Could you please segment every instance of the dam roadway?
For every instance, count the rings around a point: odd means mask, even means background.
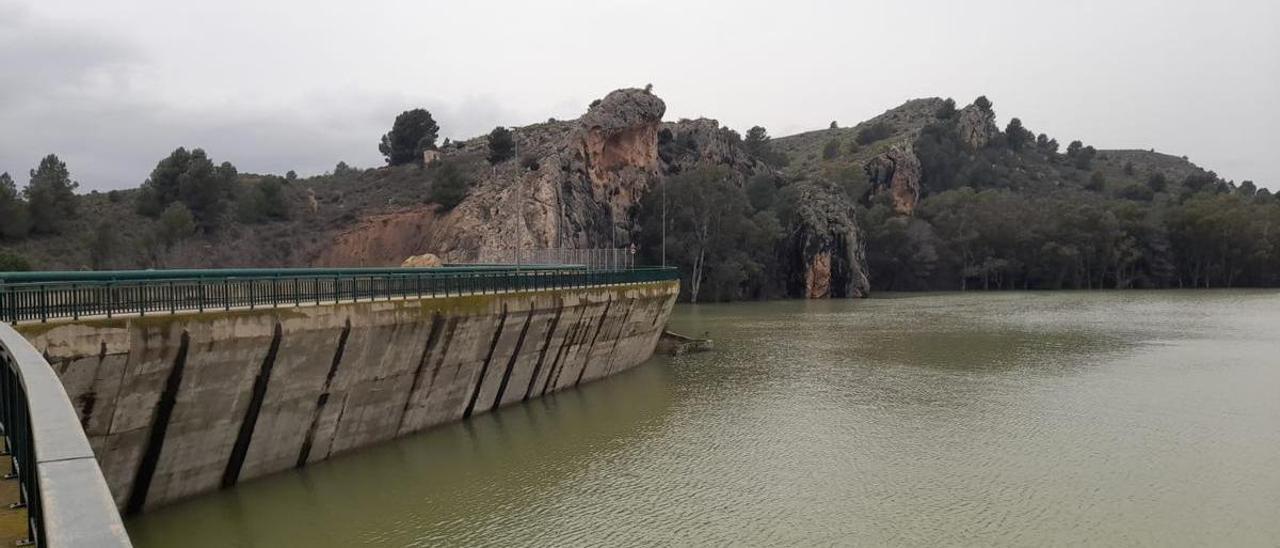
[[[672,269],[587,270],[579,267],[488,268],[174,271],[0,274],[0,315],[41,354],[61,382],[66,402],[78,419],[117,509],[127,515],[307,464],[615,374],[646,361],[652,353],[680,290]]]

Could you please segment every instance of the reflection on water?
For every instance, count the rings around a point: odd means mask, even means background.
[[[1280,536],[1280,292],[1162,292],[902,294],[864,301],[784,302],[680,307],[672,321],[675,330],[715,337],[718,351],[654,362],[614,378],[293,472],[259,480],[134,519],[128,524],[137,546],[234,546],[700,544],[1026,545],[1031,544],[1278,545]]]

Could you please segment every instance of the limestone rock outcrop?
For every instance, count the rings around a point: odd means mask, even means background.
[[[783,251],[784,267],[788,271],[787,288],[788,295],[812,299],[864,297],[868,294],[870,285],[866,270],[865,243],[855,221],[856,215],[852,204],[840,197],[841,190],[831,183],[815,181],[797,182],[800,198],[797,204],[797,223],[784,243]]]
[[[878,194],[888,192],[897,214],[911,215],[920,199],[922,170],[921,164],[910,143],[895,144],[886,152],[872,158],[863,166],[871,184],[872,192]]]
[[[474,178],[468,196],[454,209],[444,212],[427,205],[390,213],[377,222],[363,221],[340,235],[335,250],[320,257],[318,264],[393,264],[409,254],[434,253],[447,262],[502,260],[516,249],[618,247],[630,244],[633,208],[662,171],[657,152],[657,136],[666,107],[659,97],[640,89],[620,89],[607,95],[576,121],[554,121],[511,129],[520,156],[470,173]],[[486,147],[484,136],[443,149],[442,161],[481,160]],[[404,239],[386,241],[398,230],[404,233]]]
[[[595,183],[603,184],[625,168],[634,168],[651,172],[657,170],[657,135],[665,110],[665,104],[660,98],[646,91],[634,89],[624,89],[612,92],[591,108],[578,122],[582,150],[589,174]]]
[[[667,173],[677,173],[705,164],[717,165],[729,168],[732,172],[748,176],[769,170],[766,166],[743,151],[740,137],[729,128],[721,126],[717,120],[707,118],[689,119],[664,124],[659,134],[659,155]]]
[[[957,125],[957,131],[962,141],[974,151],[985,147],[987,143],[999,133],[999,129],[995,122],[995,115],[992,110],[980,108],[976,105],[972,104],[965,107],[958,112]]]
[[[440,163],[470,164],[471,189],[464,200],[448,212],[430,204],[415,205],[362,218],[338,235],[336,243],[315,262],[327,266],[400,264],[404,257],[431,253],[447,263],[510,261],[515,249],[627,247],[638,232],[640,201],[660,179],[703,166],[723,166],[739,185],[759,174],[777,175],[774,170],[744,151],[740,135],[710,118],[663,123],[666,106],[660,98],[642,89],[621,89],[606,95],[578,119],[511,128],[519,156],[492,166],[483,163],[487,142],[481,137],[442,148]],[[868,288],[863,247],[851,204],[832,188],[817,186],[801,200],[798,220],[790,220],[787,260],[778,276],[796,280],[785,288],[789,296],[817,298],[864,296]]]

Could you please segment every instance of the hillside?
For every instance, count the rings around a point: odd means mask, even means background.
[[[75,270],[88,269],[91,264],[91,242],[104,224],[114,233],[114,244],[101,268],[203,267],[250,267],[299,266],[312,264],[329,249],[337,235],[359,220],[386,211],[424,202],[432,176],[410,165],[392,168],[357,170],[341,175],[327,175],[291,181],[281,179],[288,208],[288,218],[261,223],[242,222],[233,216],[217,234],[192,238],[174,245],[172,249],[157,254],[147,239],[157,229],[158,221],[139,214],[135,204],[138,193],[136,189],[104,193],[94,192],[79,197],[79,214],[68,219],[60,235],[36,235],[16,241],[5,241],[0,249],[24,257],[37,268]],[[258,185],[264,176],[243,173],[239,181],[246,186]],[[312,195],[318,207],[310,208]]]
[[[949,99],[917,99],[853,127],[825,129],[771,140],[770,147],[785,154],[782,169],[790,181],[827,180],[845,190],[846,199],[858,204],[860,227],[865,235],[873,289],[1041,288],[1158,287],[1280,284],[1275,268],[1280,254],[1280,201],[1248,180],[1237,185],[1180,157],[1142,150],[1097,150],[1077,140],[1062,148],[1054,138],[1033,132],[1014,118],[1003,131],[996,126],[993,105],[983,97],[958,110]]]
[[[919,159],[915,151],[922,132],[926,127],[940,122],[938,115],[946,100],[939,98],[912,99],[878,116],[852,126],[818,130],[772,139],[772,148],[787,155],[788,163],[781,170],[792,179],[823,178],[841,180],[854,179],[869,185],[867,190],[874,191],[876,161],[892,165],[904,160],[892,152],[896,147],[906,158],[905,163],[914,166]],[[1103,175],[1110,190],[1120,189],[1132,184],[1145,184],[1153,174],[1160,173],[1170,181],[1179,182],[1193,175],[1206,176],[1210,173],[1184,158],[1146,150],[1099,150],[1086,169],[1067,162],[1054,162],[1043,155],[1023,154],[1007,155],[990,163],[998,172],[1001,167],[1024,175],[1025,181],[1051,183],[1053,187],[1086,181],[1096,171]],[[994,123],[994,112],[984,115],[972,104],[957,112],[957,123],[970,139],[969,146],[975,150],[985,149],[991,140],[997,149],[1001,147],[1004,135]],[[888,134],[869,143],[859,142],[858,135],[877,126],[888,128]],[[999,174],[986,180],[969,182],[972,187],[999,186],[998,178],[1008,174]],[[902,185],[917,186],[916,174],[910,173]],[[920,188],[921,192],[946,190],[941,188]],[[829,147],[837,151],[837,155],[824,154]]]
[[[643,260],[655,265],[663,260],[660,202],[642,203],[656,185],[712,174],[745,203],[743,190],[751,177],[777,178],[775,171],[745,153],[738,134],[709,119],[664,122],[665,103],[647,90],[623,89],[597,100],[581,118],[510,128],[518,154],[489,164],[489,136],[441,144],[429,165],[410,164],[360,170],[341,167],[332,174],[300,179],[239,173],[227,194],[229,211],[211,220],[197,217],[200,225],[192,236],[165,237],[166,225],[154,215],[143,215],[143,195],[137,190],[79,196],[77,213],[53,234],[34,234],[5,241],[0,251],[21,258],[37,269],[309,266],[392,266],[415,254],[432,253],[451,263],[513,261],[513,249],[626,247],[638,242]],[[777,296],[837,297],[866,295],[867,277],[851,205],[833,216],[808,214],[822,205],[818,199],[789,210],[787,218],[761,218],[750,230],[765,230],[760,250],[748,252],[727,243],[728,233],[701,238],[695,248],[673,243],[669,259],[679,265],[688,253],[711,258],[703,275],[718,280],[706,285],[712,299]],[[464,180],[465,196],[453,207],[442,206],[432,194],[442,179]],[[736,273],[747,267],[765,269],[765,275],[739,280]],[[672,218],[672,239],[677,239],[688,223]],[[160,163],[152,177],[162,176],[170,159]]]
[[[870,119],[849,127],[818,130],[772,139],[774,149],[786,154],[790,161],[784,172],[791,176],[836,175],[850,168],[861,170],[869,159],[886,152],[893,144],[913,142],[924,126],[936,121],[936,114],[944,101],[938,98],[913,99]],[[890,134],[869,144],[860,144],[857,140],[858,134],[881,124],[889,128]],[[835,158],[824,158],[824,148],[833,141],[838,143],[839,153]]]
[[[639,247],[641,262],[679,265],[686,276],[685,297],[715,300],[784,297],[861,297],[873,289],[1165,287],[1280,284],[1280,200],[1249,182],[1231,183],[1181,158],[1144,150],[1096,150],[1078,141],[1065,146],[1016,122],[997,128],[994,107],[984,97],[959,109],[951,99],[915,99],[858,124],[769,139],[762,127],[741,135],[711,119],[663,121],[667,105],[649,90],[622,89],[595,101],[580,118],[510,128],[514,152],[492,163],[489,135],[439,145],[431,161],[357,170],[340,163],[331,174],[306,178],[234,173],[234,167],[209,161],[204,169],[233,174],[229,186],[147,208],[156,188],[75,196],[76,212],[43,233],[0,227],[0,261],[16,258],[36,269],[325,266],[392,266],[412,255],[433,253],[452,263],[512,261],[514,249]],[[187,199],[195,212],[214,199],[226,212],[198,217],[195,230],[180,223],[177,233],[158,209]],[[173,158],[190,154],[181,149],[159,163],[151,178],[171,177]],[[22,203],[17,191],[0,189],[0,213]],[[461,185],[461,199],[446,207],[437,189]]]

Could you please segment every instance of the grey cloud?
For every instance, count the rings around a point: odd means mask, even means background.
[[[113,79],[112,75],[121,71],[140,58],[140,52],[125,42],[85,29],[47,24],[37,20],[23,7],[0,4],[0,77],[4,83],[0,87],[0,108],[12,110],[46,102],[57,95],[95,86],[97,82]]]
[[[668,118],[710,116],[740,130],[760,123],[778,135],[867,119],[911,97],[943,95],[967,102],[981,93],[992,97],[1003,122],[1013,115],[1064,143],[1075,138],[1102,148],[1148,148],[1188,157],[1228,178],[1252,180],[1275,189],[1280,183],[1280,164],[1274,159],[1280,110],[1270,99],[1280,93],[1280,5],[1273,0],[1209,3],[1192,0],[1057,3],[927,0],[912,2],[800,2],[782,9],[764,0],[729,2],[596,2],[587,6],[571,0],[428,3],[403,1],[392,18],[381,3],[336,3],[319,10],[307,0],[225,0],[195,4],[145,0],[114,3],[83,0],[15,0],[0,0],[0,169],[23,174],[45,153],[60,153],[87,190],[130,187],[144,179],[157,160],[177,146],[198,146],[246,171],[318,173],[340,161],[367,166],[381,163],[375,144],[399,111],[420,106],[430,109],[449,138],[466,138],[506,125],[577,116],[591,100],[614,88],[653,82],[668,106]]]
[[[288,106],[253,104],[251,98],[232,104],[174,104],[149,95],[139,80],[145,78],[146,58],[125,41],[87,29],[60,25],[34,18],[21,9],[0,5],[0,59],[5,85],[0,85],[0,172],[9,171],[21,185],[27,172],[44,154],[55,153],[65,160],[84,191],[128,188],[141,184],[157,161],[178,146],[205,148],[216,161],[230,161],[243,172],[280,173],[293,169],[304,175],[329,171],[339,160],[364,167],[382,164],[376,143],[400,111],[421,106],[432,111],[442,128],[442,136],[468,138],[517,117],[488,96],[472,96],[449,102],[406,94],[331,91],[306,95]]]

